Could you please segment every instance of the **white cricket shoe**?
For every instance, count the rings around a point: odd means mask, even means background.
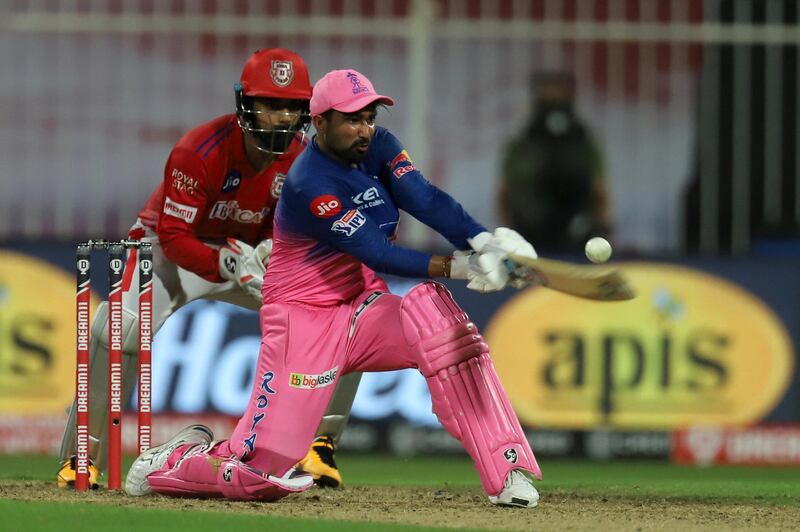
[[[532,508],[538,505],[539,496],[538,492],[533,485],[531,480],[520,470],[514,469],[507,476],[504,483],[504,488],[498,496],[489,496],[490,502],[499,506],[512,506],[517,507]]]
[[[152,492],[147,479],[147,475],[162,468],[173,451],[178,447],[185,444],[209,444],[213,439],[213,432],[205,425],[195,424],[183,429],[170,440],[162,445],[152,448],[141,454],[133,463],[126,477],[125,490],[128,495],[135,496],[147,495]]]

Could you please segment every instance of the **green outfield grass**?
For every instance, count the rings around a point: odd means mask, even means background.
[[[620,461],[605,463],[583,461],[543,460],[544,480],[537,485],[545,498],[561,495],[614,498],[646,502],[657,500],[703,502],[725,506],[746,503],[778,508],[800,506],[800,469],[776,468],[692,468],[645,461]],[[114,530],[219,530],[236,526],[242,531],[264,526],[274,530],[319,530],[320,520],[269,516],[239,515],[235,513],[191,512],[157,508],[116,507],[110,504],[76,504],[39,501],[10,501],[0,498],[0,511],[5,523],[20,523],[19,530],[65,530],[63,523],[82,523],[81,530],[100,529],[112,519]],[[472,464],[466,458],[402,458],[343,454],[337,458],[349,486],[431,486],[476,487],[478,483]],[[53,457],[29,456],[0,456],[0,488],[3,481],[52,480],[56,467]],[[324,532],[372,530],[374,524],[325,520]],[[426,530],[426,528],[397,525],[381,525],[382,530]]]

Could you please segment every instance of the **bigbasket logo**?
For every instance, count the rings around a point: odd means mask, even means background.
[[[785,328],[769,307],[739,286],[709,274],[687,268],[652,264],[621,265],[640,295],[635,300],[624,302],[590,302],[541,288],[530,288],[511,300],[496,313],[486,332],[498,373],[521,420],[532,425],[582,429],[599,425],[625,429],[669,429],[695,425],[748,424],[759,420],[771,412],[786,393],[793,370],[794,352]]]
[[[338,367],[332,369],[318,375],[309,375],[298,373],[290,373],[290,386],[303,389],[314,389],[324,387],[334,383],[336,378]]]
[[[73,401],[76,383],[75,370],[75,350],[78,342],[88,349],[88,330],[84,329],[78,337],[76,318],[75,278],[73,274],[33,257],[6,251],[0,251],[0,415],[63,415],[64,407]],[[91,306],[78,306],[78,312],[89,314],[100,301],[92,296]],[[78,266],[88,268],[87,263]]]

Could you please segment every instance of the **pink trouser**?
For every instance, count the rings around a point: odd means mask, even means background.
[[[280,476],[303,458],[341,376],[356,371],[383,371],[415,367],[416,363],[405,340],[400,322],[400,297],[388,293],[366,292],[348,304],[327,308],[272,303],[263,307],[261,313],[262,342],[257,367],[254,387],[247,409],[229,440],[218,451],[223,454],[229,453],[237,456],[257,469]]]
[[[222,459],[237,459],[249,467],[272,477],[283,477],[304,455],[341,376],[356,371],[384,371],[419,367],[429,384],[435,412],[445,428],[462,443],[474,461],[485,491],[490,495],[499,494],[508,471],[515,469],[526,470],[540,477],[539,467],[496,374],[483,338],[442,285],[428,282],[416,286],[403,298],[387,293],[366,291],[349,303],[329,308],[309,307],[293,304],[269,304],[261,308],[262,341],[253,390],[246,411],[229,439],[206,451],[208,455]],[[209,472],[204,482],[215,482]],[[178,476],[190,481],[182,471]],[[197,458],[204,463],[209,459]]]

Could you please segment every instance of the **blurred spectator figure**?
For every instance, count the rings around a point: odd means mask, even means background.
[[[503,223],[517,230],[539,249],[561,251],[582,249],[585,242],[590,236],[607,236],[610,229],[606,183],[603,158],[599,144],[574,109],[575,81],[571,74],[563,72],[544,72],[533,75],[533,113],[525,129],[506,146],[502,161],[501,189],[499,196],[500,212]]]

